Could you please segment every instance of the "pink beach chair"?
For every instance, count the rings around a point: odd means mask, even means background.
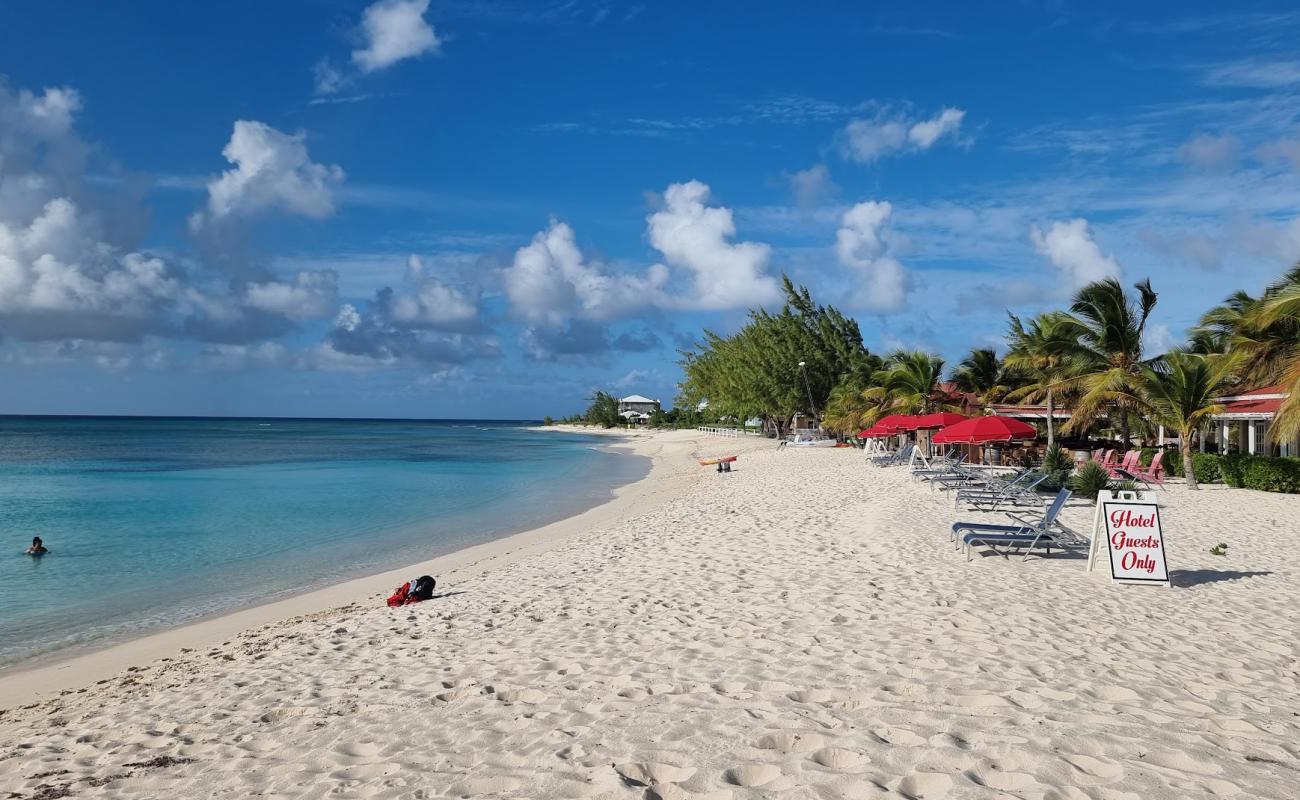
[[[1132,471],[1140,480],[1158,485],[1162,485],[1164,481],[1164,474],[1163,461],[1164,451],[1162,450],[1156,452],[1149,466],[1145,469],[1138,468]]]
[[[1112,477],[1124,477],[1120,474],[1120,470],[1135,474],[1140,467],[1140,451],[1135,449],[1125,454],[1122,460],[1118,465],[1114,464],[1106,465]]]
[[[1093,460],[1097,460],[1101,465],[1109,470],[1116,466],[1115,458],[1117,451],[1113,449],[1104,450],[1104,456],[1098,460],[1095,456]]]

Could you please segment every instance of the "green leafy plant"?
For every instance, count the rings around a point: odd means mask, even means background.
[[[1046,450],[1042,466],[1044,471],[1049,472],[1067,471],[1067,473],[1073,471],[1074,467],[1073,461],[1069,452],[1058,444],[1054,444]]]
[[[1192,464],[1195,478],[1198,483],[1210,483],[1219,482],[1221,475],[1220,464],[1222,457],[1216,454],[1206,453],[1198,453],[1193,455]]]
[[[1070,487],[1076,495],[1090,499],[1095,499],[1101,491],[1109,489],[1111,485],[1110,475],[1106,468],[1094,461],[1089,461],[1078,470],[1070,481]]]

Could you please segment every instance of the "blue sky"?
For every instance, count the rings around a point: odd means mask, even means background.
[[[782,271],[858,317],[872,350],[924,347],[956,361],[971,346],[999,344],[1007,308],[1027,313],[1059,306],[1075,287],[1097,277],[1150,278],[1161,296],[1148,339],[1157,349],[1177,341],[1205,308],[1239,287],[1255,292],[1300,257],[1300,62],[1293,53],[1300,13],[1284,4],[1175,3],[940,3],[744,4],[396,0],[118,4],[13,0],[0,8],[0,412],[532,418],[574,412],[594,387],[672,398],[678,348],[705,327],[734,330],[750,306],[771,302]]]

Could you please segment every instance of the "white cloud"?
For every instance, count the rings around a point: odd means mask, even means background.
[[[338,297],[338,275],[331,270],[299,271],[292,283],[272,281],[250,283],[246,288],[245,292],[248,305],[259,310],[284,316],[289,319],[300,321],[326,316],[335,305]]]
[[[1067,290],[1071,291],[1089,283],[1107,278],[1119,278],[1122,269],[1112,254],[1103,254],[1094,240],[1087,221],[1081,217],[1072,220],[1056,222],[1045,232],[1037,226],[1031,227],[1030,236],[1036,250],[1050,261],[1058,270]]]
[[[857,119],[848,123],[841,135],[841,151],[845,157],[859,163],[869,164],[885,157],[905,152],[914,152],[928,149],[945,138],[956,139],[966,112],[956,108],[944,108],[930,119],[917,119],[904,114],[882,111],[871,119]]]
[[[1241,141],[1233,134],[1218,136],[1200,134],[1193,137],[1180,146],[1178,153],[1180,159],[1193,166],[1216,169],[1226,169],[1237,165],[1240,159]]]
[[[829,170],[825,164],[818,164],[785,176],[790,184],[797,205],[802,208],[815,206],[830,198],[835,192],[837,188],[831,179]]]
[[[380,0],[363,11],[362,29],[365,39],[365,48],[352,51],[352,61],[358,68],[367,73],[386,68],[402,60],[438,51],[441,44],[434,30],[423,18],[429,4],[429,0]]]
[[[612,274],[608,266],[600,262],[588,260],[577,246],[572,228],[564,223],[553,220],[547,230],[538,233],[530,243],[517,251],[510,266],[503,271],[504,286],[513,311],[526,321],[556,324],[574,315],[597,320],[610,319],[657,303],[667,279],[667,269],[653,266],[644,276]]]
[[[1168,352],[1178,346],[1179,342],[1173,335],[1168,325],[1164,324],[1151,324],[1144,328],[1142,340],[1143,351],[1150,356]]]
[[[408,281],[410,285],[410,292],[393,296],[391,314],[395,321],[411,326],[450,330],[476,328],[481,320],[478,298],[439,280],[418,256],[412,255],[408,260]]]
[[[758,306],[776,301],[780,295],[777,281],[766,272],[772,252],[770,246],[762,243],[728,241],[737,233],[730,208],[706,206],[710,192],[709,187],[698,181],[669,185],[663,196],[664,208],[648,216],[648,233],[650,244],[662,253],[669,266],[685,270],[692,275],[692,287],[673,302],[679,307],[714,310]]]
[[[329,59],[322,59],[313,66],[313,74],[316,94],[321,95],[335,94],[349,84],[349,78],[336,66]]]
[[[1204,78],[1206,85],[1224,87],[1261,88],[1266,89],[1293,87],[1300,84],[1300,61],[1288,60],[1281,61],[1251,58],[1216,64],[1207,69]]]
[[[317,219],[328,217],[334,212],[333,190],[345,177],[339,166],[328,166],[312,162],[306,148],[304,134],[286,134],[261,122],[241,120],[235,122],[231,138],[221,153],[234,167],[208,183],[207,212],[191,216],[191,227],[198,229],[209,220],[237,216],[251,216],[265,211],[280,210]]]
[[[857,204],[844,213],[836,237],[836,252],[841,264],[855,271],[858,284],[853,296],[854,305],[879,314],[888,314],[900,311],[905,304],[909,278],[901,263],[890,254],[891,246],[889,224],[893,209],[890,203],[869,201]]]

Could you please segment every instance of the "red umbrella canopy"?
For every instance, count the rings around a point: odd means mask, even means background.
[[[912,415],[894,414],[883,417],[877,421],[873,427],[874,429],[887,432],[893,434],[903,431],[915,429],[914,422],[918,418]]]
[[[873,427],[858,433],[858,438],[882,438],[894,435],[892,432],[880,430],[878,427],[873,426]]]
[[[965,420],[945,428],[931,438],[933,443],[965,443],[976,444],[997,441],[1009,441],[1016,439],[1034,438],[1037,434],[1034,427],[1026,423],[1008,417],[996,416],[984,416]]]
[[[927,429],[942,428],[959,423],[968,419],[965,415],[952,412],[939,412],[917,417],[916,429]]]

